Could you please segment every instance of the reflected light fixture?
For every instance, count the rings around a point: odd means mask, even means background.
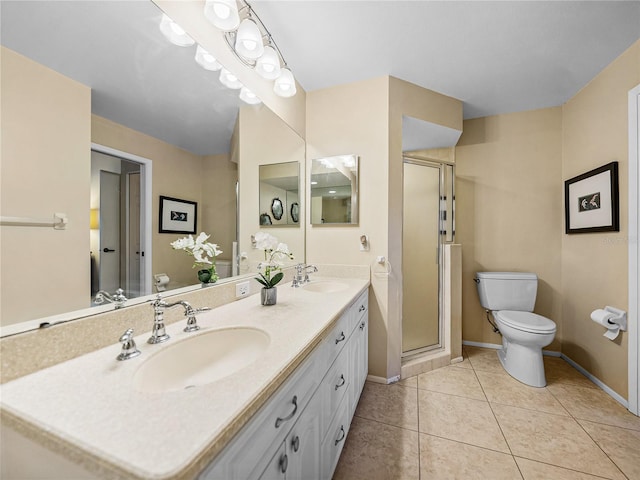
[[[281,69],[281,73],[279,77],[275,80],[274,87],[274,92],[278,95],[282,97],[293,97],[296,93],[296,89],[295,80],[291,71],[288,67],[286,67]]]
[[[246,87],[243,86],[240,91],[239,98],[242,100],[246,103],[252,105],[256,105],[262,103],[260,99],[250,90]]]
[[[174,45],[187,47],[193,45],[195,42],[182,28],[165,14],[163,14],[160,25],[160,29],[164,36]]]
[[[265,46],[263,55],[256,60],[255,70],[259,75],[268,80],[274,80],[280,76],[281,70],[280,59],[277,52],[271,45]]]
[[[219,79],[222,84],[231,89],[239,89],[243,86],[236,76],[224,68],[222,68]]]
[[[253,60],[257,60],[264,52],[264,45],[262,39],[262,35],[256,23],[251,18],[246,18],[241,23],[236,33],[235,44],[235,52],[246,59]]]
[[[237,6],[236,0],[206,0],[204,11],[205,17],[215,26],[221,30],[227,32],[236,30],[240,24],[239,13]]]
[[[207,51],[198,44],[196,51],[195,59],[198,64],[207,70],[213,71],[217,71],[221,69],[222,65]]]

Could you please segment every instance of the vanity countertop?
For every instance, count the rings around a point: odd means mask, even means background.
[[[104,478],[175,479],[194,478],[224,447],[259,409],[321,340],[353,300],[369,286],[368,280],[343,278],[335,279],[314,276],[312,282],[334,280],[347,285],[345,290],[329,293],[317,293],[285,284],[278,286],[278,303],[267,307],[260,305],[260,295],[254,295],[198,315],[199,333],[184,333],[185,320],[166,327],[171,339],[159,346],[146,343],[149,333],[134,337],[142,355],[126,361],[116,361],[120,346],[115,338],[113,345],[2,385],[2,421],[22,434],[66,457]],[[156,351],[188,337],[211,330],[238,326],[259,328],[270,335],[270,343],[263,355],[254,363],[227,377],[206,385],[178,391],[159,393],[140,392],[134,388],[133,379],[136,370]],[[149,306],[149,324],[153,323],[153,312]]]

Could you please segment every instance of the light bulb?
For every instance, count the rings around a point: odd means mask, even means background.
[[[271,46],[265,46],[263,55],[256,61],[255,71],[262,77],[269,80],[273,80],[279,77],[281,70],[279,57],[275,49]]]
[[[239,98],[245,102],[252,105],[260,104],[261,100],[251,91],[247,88],[243,86],[240,91]]]
[[[222,84],[229,88],[234,89],[239,89],[243,87],[242,83],[238,80],[236,76],[224,68],[222,68],[219,79]]]
[[[235,51],[241,56],[247,59],[254,60],[259,58],[264,53],[264,46],[262,40],[262,35],[258,27],[254,21],[248,18],[241,22],[236,34]]]
[[[296,91],[295,80],[292,73],[287,67],[281,69],[281,73],[279,77],[275,80],[274,87],[274,92],[278,95],[282,97],[291,97],[295,95]]]
[[[160,25],[160,29],[164,36],[173,44],[179,46],[192,46],[195,42],[183,29],[165,14],[163,14]]]
[[[221,30],[229,32],[237,29],[240,22],[236,0],[206,0],[204,10],[204,15],[212,24]]]
[[[214,71],[221,70],[222,66],[212,55],[199,45],[198,44],[196,51],[195,59],[198,64],[207,70]]]

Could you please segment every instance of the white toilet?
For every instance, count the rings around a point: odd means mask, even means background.
[[[556,324],[548,318],[532,313],[535,303],[537,291],[537,276],[532,273],[500,272],[477,272],[475,280],[481,305],[492,313],[496,325],[502,335],[502,349],[498,351],[498,356],[505,370],[513,377],[521,382],[534,387],[544,387],[546,383],[542,353],[542,349],[553,341],[556,331]]]

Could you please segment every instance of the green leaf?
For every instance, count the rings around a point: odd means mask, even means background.
[[[265,281],[261,278],[256,277],[255,280],[259,282],[261,284],[267,288],[270,288],[270,285]]]
[[[272,277],[271,282],[270,282],[272,287],[274,286],[281,281],[284,275],[284,273],[282,272],[280,272],[278,273]]]

